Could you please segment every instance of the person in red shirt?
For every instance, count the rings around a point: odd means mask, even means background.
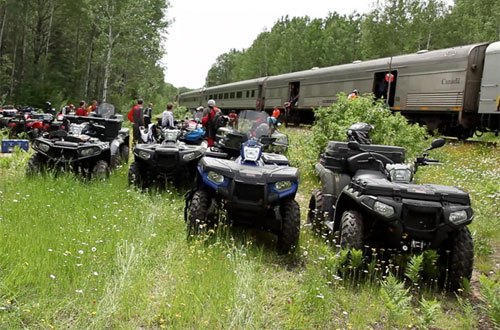
[[[144,127],[143,101],[142,99],[138,99],[136,104],[130,109],[133,125],[133,139],[134,143],[141,143],[142,139],[141,140],[140,127]]]
[[[76,110],[75,115],[78,116],[86,116],[88,115],[87,111],[85,107],[85,101],[81,101],[78,108]]]
[[[216,129],[214,123],[214,118],[217,112],[221,111],[216,105],[215,101],[213,99],[209,99],[207,105],[207,107],[204,111],[204,115],[201,121],[202,125],[205,127],[206,133],[205,135],[207,140],[208,146],[211,147],[213,146],[216,134]]]

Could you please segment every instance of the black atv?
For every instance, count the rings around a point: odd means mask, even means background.
[[[171,181],[177,186],[190,182],[194,182],[196,175],[196,168],[197,164],[207,149],[206,142],[200,139],[198,144],[193,144],[192,140],[188,143],[179,140],[185,136],[180,128],[166,128],[160,129],[150,124],[150,130],[160,130],[159,134],[154,134],[155,138],[148,143],[137,144],[134,149],[134,161],[130,166],[128,176],[129,184],[134,185],[141,189],[147,188],[154,184],[159,187],[163,187],[167,181]]]
[[[122,115],[114,115],[114,106],[103,102],[93,116],[77,116],[67,115],[64,119],[65,124],[60,127],[66,128],[50,132],[34,140],[32,147],[35,151],[28,163],[26,171],[27,175],[33,175],[49,170],[62,171],[69,171],[81,175],[85,178],[108,178],[110,170],[123,163],[128,162],[129,148],[129,130],[121,127],[123,120]]]
[[[269,116],[265,111],[245,110],[239,113],[235,127],[224,126],[217,129],[215,141],[215,149],[228,154],[228,157],[234,159],[240,155],[241,144],[252,138],[258,140],[262,146],[264,152],[285,154],[288,147],[288,136],[278,131],[275,126],[268,121]]]
[[[215,227],[225,213],[228,224],[242,225],[265,230],[276,234],[278,238],[277,245],[279,253],[286,253],[294,250],[298,243],[300,228],[300,212],[298,203],[294,199],[298,188],[299,172],[297,168],[288,166],[288,159],[283,155],[268,153],[262,153],[262,146],[255,140],[249,140],[241,145],[241,156],[234,160],[223,159],[228,155],[210,151],[200,160],[198,166],[197,187],[186,196],[185,219],[187,223],[188,238]]]
[[[422,157],[417,158],[413,167],[403,164],[405,150],[399,147],[378,145],[367,145],[356,142],[342,142],[330,141],[315,170],[321,179],[322,188],[313,191],[309,204],[308,221],[317,232],[327,235],[337,233],[341,247],[347,247],[361,250],[366,247],[375,248],[390,248],[404,252],[415,252],[429,249],[436,250],[440,256],[439,265],[442,282],[447,281],[447,287],[452,290],[458,289],[462,283],[462,279],[470,280],[473,267],[473,242],[468,226],[474,217],[469,195],[458,188],[431,184],[412,184],[414,170],[418,167],[438,162],[428,158],[427,151],[444,145],[444,139],[434,140]]]

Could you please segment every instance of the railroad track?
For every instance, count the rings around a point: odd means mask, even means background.
[[[475,144],[484,145],[490,147],[498,147],[500,143],[500,141],[489,141],[471,140],[469,139],[465,140],[461,140],[455,137],[442,137],[447,141],[445,142],[454,143],[458,143],[469,144],[473,145]]]

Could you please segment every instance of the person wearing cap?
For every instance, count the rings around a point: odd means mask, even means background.
[[[347,99],[348,97],[348,100],[352,100],[356,99],[359,95],[359,93],[357,89],[355,89],[348,95]]]
[[[201,121],[202,124],[205,128],[205,134],[207,141],[209,147],[213,146],[214,141],[215,139],[216,131],[214,123],[214,119],[217,113],[221,111],[216,105],[215,100],[211,99],[207,103],[207,108],[205,108],[203,113],[203,117]]]
[[[152,115],[153,109],[153,103],[149,103],[147,108],[145,108],[144,113],[144,121],[145,127],[149,127],[149,125],[151,122]]]
[[[197,119],[201,121],[201,120],[203,117],[204,107],[202,106],[198,106],[200,107],[196,108],[193,114],[193,116],[195,120]]]

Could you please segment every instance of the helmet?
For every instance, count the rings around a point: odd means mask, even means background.
[[[212,107],[216,105],[215,101],[213,99],[209,99],[207,103],[208,107]]]
[[[348,141],[356,141],[361,144],[371,144],[370,133],[370,131],[374,128],[372,125],[365,123],[355,123],[349,127],[347,131]]]
[[[203,111],[204,109],[204,107],[202,106],[198,106],[200,107],[196,108],[196,111]]]

